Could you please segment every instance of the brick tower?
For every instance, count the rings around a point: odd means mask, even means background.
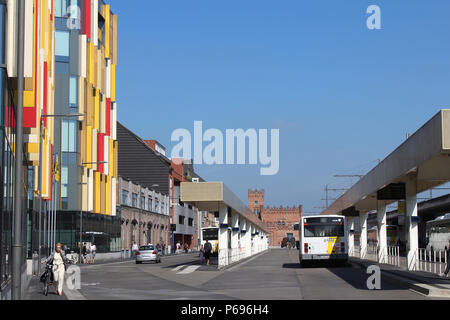
[[[270,235],[270,246],[280,246],[280,245],[284,237],[294,237],[297,241],[299,237],[299,232],[294,229],[294,225],[299,223],[302,213],[302,206],[286,207],[282,206],[278,207],[265,207],[264,201],[265,197],[264,190],[254,190],[248,189],[248,206],[251,212],[257,214],[259,218],[263,221]]]
[[[252,191],[254,190],[249,189],[248,192],[248,206],[251,212],[257,214],[258,214],[259,217],[264,209],[264,189],[260,191],[258,190]]]

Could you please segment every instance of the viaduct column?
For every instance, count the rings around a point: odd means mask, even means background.
[[[239,249],[238,245],[239,239],[239,215],[234,213],[232,213],[232,222],[231,243],[231,261],[228,262],[231,263],[240,260],[238,259],[239,255]]]
[[[349,256],[354,256],[354,217],[348,217],[347,220],[347,226],[348,244],[348,250]]]
[[[228,207],[224,205],[219,208],[219,232],[218,247],[219,245],[218,254],[218,267],[221,268],[228,265]]]
[[[366,258],[367,250],[367,219],[368,215],[367,213],[363,213],[361,214],[360,215],[360,225],[361,229],[360,236],[360,256],[361,260]]]
[[[408,270],[414,270],[416,269],[418,245],[418,222],[413,220],[417,218],[418,214],[417,197],[417,181],[416,177],[410,177],[410,179],[406,182],[405,186],[406,196],[406,217],[405,221],[407,245],[407,264]]]
[[[243,218],[241,218],[240,221],[240,228],[241,238],[240,242],[241,246],[240,250],[239,259],[244,259],[242,258],[246,257],[247,247],[245,229],[246,231],[246,220]]]
[[[387,248],[387,238],[386,213],[387,209],[386,202],[384,201],[378,201],[377,219],[378,223],[378,262],[381,263],[386,263],[387,259],[387,253],[388,255]]]

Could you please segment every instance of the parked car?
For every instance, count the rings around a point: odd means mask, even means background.
[[[161,253],[157,250],[155,246],[151,245],[144,245],[146,246],[141,246],[137,252],[136,253],[136,264],[140,264],[143,262],[150,262],[161,263]]]

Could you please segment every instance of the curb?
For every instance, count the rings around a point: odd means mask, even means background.
[[[450,289],[445,289],[437,288],[431,285],[420,283],[416,281],[394,274],[387,270],[384,270],[380,268],[382,275],[390,280],[406,287],[412,290],[431,297],[439,297],[450,298]],[[363,262],[356,261],[352,260],[349,260],[349,263],[354,264],[365,270],[368,265]],[[377,263],[374,264],[378,265]]]
[[[236,266],[249,260],[260,256],[268,252],[269,252],[270,249],[268,249],[266,250],[254,255],[232,263],[220,268],[218,266],[218,270],[223,271],[224,271],[231,268]]]

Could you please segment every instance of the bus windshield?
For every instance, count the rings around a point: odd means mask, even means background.
[[[345,235],[344,228],[344,222],[342,218],[309,218],[304,220],[304,237],[338,237],[336,236],[342,237]]]
[[[203,239],[204,241],[207,240],[209,241],[218,240],[218,229],[216,228],[211,228],[209,229],[203,229]]]

